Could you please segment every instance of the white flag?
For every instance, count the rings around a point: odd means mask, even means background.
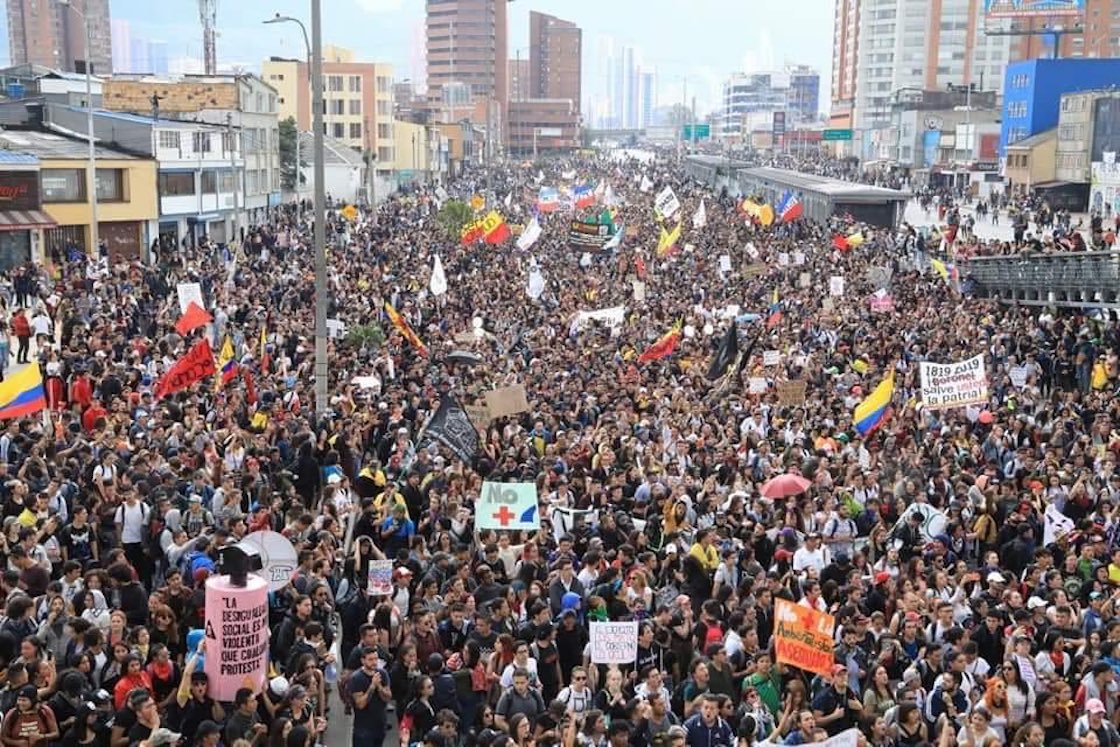
[[[603,250],[610,250],[620,247],[624,233],[624,228],[620,227],[609,241],[603,246]]]
[[[654,185],[647,175],[643,175],[642,180],[640,186],[640,191],[644,193],[651,191]]]
[[[601,201],[605,193],[607,186],[604,180],[600,180],[597,185],[593,192],[594,196]]]
[[[702,199],[701,203],[693,217],[692,223],[694,228],[699,229],[706,226],[706,209],[704,200]]]
[[[545,279],[535,261],[530,266],[527,293],[530,298],[534,300],[539,300],[543,294],[545,287]]]
[[[1075,527],[1073,520],[1061,513],[1054,504],[1049,504],[1046,508],[1044,514],[1044,527],[1043,546],[1046,546],[1056,541],[1058,538],[1066,535],[1073,531]]]
[[[524,229],[521,235],[518,237],[517,244],[518,249],[525,251],[532,247],[541,236],[542,230],[536,218],[533,218],[529,224]]]
[[[447,292],[448,286],[442,262],[438,254],[435,256],[429,284],[429,289],[433,296],[439,296]]]
[[[508,210],[511,206],[512,202],[512,191],[507,194],[507,195],[504,201],[504,205]]]

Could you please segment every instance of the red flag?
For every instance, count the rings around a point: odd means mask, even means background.
[[[269,372],[271,363],[270,354],[266,348],[262,356],[260,363],[260,369],[262,374],[267,376]]]
[[[197,382],[215,374],[216,368],[213,353],[208,341],[204,339],[197,343],[164,374],[156,384],[155,391],[157,399],[159,399],[187,388]]]
[[[408,323],[387,300],[384,305],[384,309],[393,326],[412,346],[416,348],[420,355],[426,357],[428,353],[426,346],[412,329]]]
[[[658,360],[668,357],[674,352],[681,338],[681,325],[678,323],[665,334],[646,349],[639,357],[636,361],[640,364]]]
[[[509,239],[512,234],[508,225],[504,220],[496,227],[485,235],[486,242],[490,244],[500,244]]]
[[[636,273],[639,279],[644,280],[646,276],[646,265],[642,256],[638,255],[635,260],[635,265]]]
[[[191,301],[185,311],[175,325],[175,329],[181,336],[185,336],[194,329],[209,324],[213,321],[213,317],[205,310],[198,305],[195,301]]]
[[[842,235],[833,236],[832,242],[832,246],[840,251],[847,251],[851,249],[851,247],[846,237]]]
[[[258,397],[254,378],[251,371],[248,367],[242,367],[241,371],[246,390],[246,396],[247,402],[251,405],[257,403]]]

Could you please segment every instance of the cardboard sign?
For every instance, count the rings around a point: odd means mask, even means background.
[[[946,409],[971,405],[983,404],[989,400],[988,386],[983,353],[964,361],[947,364],[940,364],[929,362],[920,362],[921,397],[924,407],[931,409]]]
[[[804,265],[806,261],[806,256],[803,252],[799,251],[795,251],[792,255],[792,260],[794,265],[799,266]]]
[[[753,263],[745,266],[743,270],[743,275],[748,278],[760,276],[764,274],[768,269],[767,265],[760,263]]]
[[[388,595],[392,594],[392,582],[393,562],[390,558],[383,560],[371,560],[369,565],[367,590],[370,595]]]
[[[328,332],[328,337],[331,339],[338,339],[343,337],[346,333],[346,327],[345,323],[338,319],[328,319],[326,323]]]
[[[885,313],[894,311],[894,299],[890,294],[883,292],[876,292],[869,300],[870,307],[873,312]]]
[[[590,626],[590,654],[592,664],[631,664],[637,659],[638,630],[639,621],[611,622],[591,621]]]
[[[789,664],[808,672],[830,677],[835,660],[834,653],[834,636],[835,619],[831,616],[806,606],[782,599],[775,599],[775,621],[774,638],[777,662]]]
[[[486,404],[489,409],[491,418],[499,418],[518,414],[529,410],[525,388],[521,383],[485,392]]]
[[[540,528],[537,488],[535,483],[504,483],[487,481],[483,484],[476,507],[476,524],[479,529],[514,530],[536,530]]]
[[[205,584],[205,611],[204,634],[206,641],[205,671],[209,679],[209,694],[216,699],[231,701],[240,687],[248,687],[258,692],[266,680],[269,645],[269,618],[268,585],[263,579],[250,575],[244,587],[234,587],[228,575],[210,577]]]
[[[790,254],[786,252],[781,252],[778,256],[778,265],[783,267],[790,265]]]
[[[799,380],[779,383],[777,389],[779,400],[779,404],[785,406],[799,406],[804,404],[806,400],[806,382]]]
[[[633,297],[636,302],[644,302],[646,295],[646,284],[642,281],[637,280],[632,281],[633,293]]]
[[[809,288],[811,284],[811,274],[807,272],[802,272],[799,276],[798,283],[798,287],[803,289],[805,288]]]
[[[757,259],[759,256],[759,252],[753,243],[747,243],[744,248],[744,251],[753,259]]]
[[[656,211],[666,219],[672,218],[681,207],[679,200],[670,186],[666,186],[656,197],[654,206]]]
[[[829,295],[835,297],[842,297],[844,293],[845,284],[843,276],[831,276],[829,282]]]
[[[749,382],[748,393],[753,394],[764,394],[767,390],[767,379],[763,377],[750,377]]]
[[[177,295],[181,314],[186,313],[190,303],[195,302],[200,308],[206,309],[200,284],[196,282],[177,283]]]
[[[776,366],[780,364],[780,352],[777,350],[768,350],[763,352],[763,366]]]
[[[721,273],[726,273],[730,272],[732,267],[731,258],[727,253],[719,256],[719,262],[718,266]]]
[[[489,407],[485,404],[480,405],[463,405],[462,408],[477,430],[481,433],[487,429],[493,419],[490,414]]]
[[[1026,386],[1031,370],[1027,365],[1019,365],[1011,368],[1008,372],[1012,385],[1018,388],[1022,388]]]

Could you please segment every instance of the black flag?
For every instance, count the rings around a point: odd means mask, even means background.
[[[477,451],[479,443],[479,434],[465,411],[451,395],[446,395],[442,400],[439,408],[430,419],[425,428],[420,441],[435,440],[453,452],[457,458],[470,465]]]
[[[739,352],[737,323],[733,320],[714,358],[706,375],[708,380],[714,381],[723,377],[735,362]]]
[[[749,363],[752,351],[766,330],[763,326],[750,342],[746,349],[742,352],[736,372],[737,374],[741,374],[744,369]]]

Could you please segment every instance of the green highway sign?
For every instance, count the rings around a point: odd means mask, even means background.
[[[710,139],[711,135],[710,124],[704,123],[699,123],[695,124],[683,124],[682,139],[687,140],[693,140]]]
[[[853,129],[824,129],[822,136],[822,141],[851,141],[853,138]]]

